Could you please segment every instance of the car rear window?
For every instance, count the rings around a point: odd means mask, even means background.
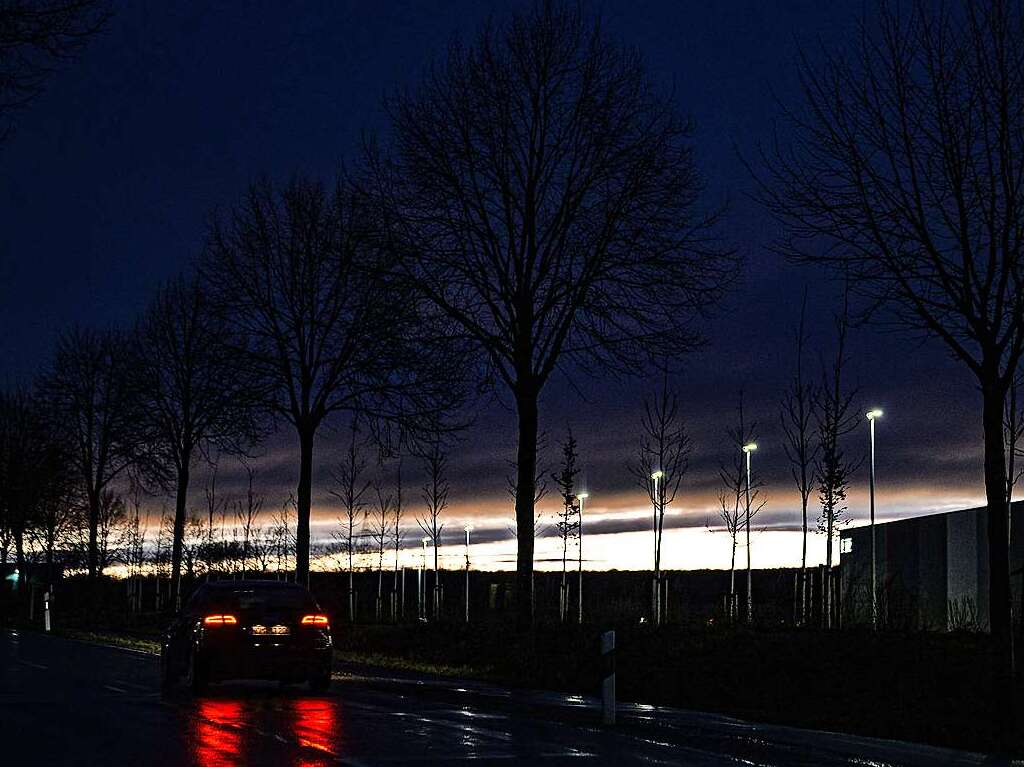
[[[218,589],[217,593],[211,594],[211,603],[227,609],[236,609],[242,611],[272,609],[295,609],[316,611],[316,607],[311,597],[302,589],[265,587],[251,588],[240,587],[236,589],[231,588]]]

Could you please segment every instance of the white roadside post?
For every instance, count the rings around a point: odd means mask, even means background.
[[[44,594],[44,620],[45,632],[49,633],[51,630],[51,619],[50,604],[51,592],[47,590]]]
[[[582,598],[583,575],[582,569],[583,525],[584,503],[589,496],[588,492],[582,492],[576,495],[579,501],[579,548],[578,571],[578,623],[582,624],[583,596]]]
[[[615,642],[615,630],[604,632],[601,637],[601,646],[603,669],[602,694],[602,724],[607,725],[614,725],[616,718]]]

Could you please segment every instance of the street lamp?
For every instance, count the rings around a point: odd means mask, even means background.
[[[751,454],[757,450],[757,445],[754,441],[743,445],[742,450],[745,455],[746,471],[746,481],[745,486],[746,508],[745,531],[747,555],[747,622],[752,623],[752,584],[751,561],[750,523],[751,501]]]
[[[650,475],[653,482],[654,508],[653,526],[654,540],[654,561],[652,587],[652,612],[655,625],[660,625],[660,580],[658,548],[658,519],[661,506],[661,494],[658,490],[665,473],[661,470],[656,470]]]
[[[580,492],[576,497],[579,502],[579,555],[578,576],[579,580],[578,589],[578,622],[582,624],[582,608],[583,604],[582,595],[582,587],[583,583],[582,576],[582,555],[583,533],[583,524],[584,502],[590,495],[586,492]]]
[[[464,527],[465,533],[465,623],[469,622],[470,585],[469,581],[470,559],[470,535],[472,527],[468,525]]]
[[[873,629],[877,629],[878,616],[877,605],[876,564],[875,508],[875,421],[884,415],[881,409],[876,408],[866,412],[866,417],[869,423],[870,441],[870,471],[869,475],[870,503],[870,534],[871,538],[870,549],[871,568],[870,573],[871,605],[872,623]]]

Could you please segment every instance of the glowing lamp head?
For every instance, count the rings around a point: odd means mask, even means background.
[[[876,408],[871,410],[866,413],[866,418],[870,421],[872,421],[883,416],[883,410]]]
[[[749,453],[753,452],[757,450],[757,444],[753,442],[743,445],[742,449],[744,453]]]
[[[584,500],[588,498],[590,494],[586,492],[582,492],[577,494],[577,498]]]
[[[659,480],[660,479],[664,476],[663,471],[659,470],[657,470],[651,474],[651,479],[655,480]]]

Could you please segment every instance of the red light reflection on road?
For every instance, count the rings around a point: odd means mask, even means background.
[[[191,721],[191,747],[194,763],[202,767],[226,767],[246,764],[255,754],[271,763],[300,765],[304,767],[332,762],[340,755],[341,747],[340,719],[338,701],[331,698],[267,698],[258,696],[251,699],[199,699]]]
[[[224,767],[241,764],[243,709],[241,701],[231,700],[202,699],[198,703],[196,714],[193,718],[195,761],[201,767]]]
[[[326,756],[337,756],[340,749],[340,732],[338,726],[338,714],[336,701],[324,698],[306,698],[290,701],[293,714],[293,733],[296,740],[302,747],[322,752]],[[315,756],[312,760],[300,760],[297,764],[304,765],[316,764]]]

